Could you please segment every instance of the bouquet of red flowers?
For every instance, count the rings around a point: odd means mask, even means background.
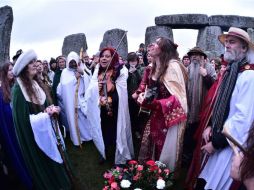
[[[172,185],[172,180],[173,174],[166,166],[166,165],[158,161],[152,161],[154,160],[147,161],[144,165],[140,165],[137,161],[133,160],[128,162],[127,166],[122,168],[118,167],[113,168],[109,170],[104,173],[105,184],[103,190],[123,190],[127,189],[136,190],[147,190],[164,189]]]

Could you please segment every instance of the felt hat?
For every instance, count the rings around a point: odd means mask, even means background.
[[[195,48],[190,49],[188,53],[186,54],[190,57],[194,54],[198,54],[204,56],[205,60],[207,57],[207,56],[202,49],[198,47],[193,47]]]
[[[246,42],[248,44],[249,48],[254,49],[254,45],[251,41],[249,34],[245,31],[239,28],[234,27],[230,27],[228,32],[225,34],[219,35],[218,38],[220,42],[224,45],[225,41],[228,36],[234,36],[239,38]]]

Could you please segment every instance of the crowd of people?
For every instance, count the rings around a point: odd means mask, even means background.
[[[254,46],[247,32],[239,28],[231,27],[227,33],[218,36],[218,40],[225,46],[225,53],[218,57],[208,57],[205,51],[198,47],[193,47],[180,59],[177,49],[178,45],[168,38],[158,37],[156,41],[146,46],[142,43],[137,52],[129,52],[125,61],[113,47],[107,47],[102,49],[90,58],[86,52],[82,50],[79,55],[75,52],[70,52],[67,57],[61,55],[48,61],[38,59],[36,52],[32,50],[25,51],[19,50],[13,58],[13,62],[2,63],[0,77],[0,115],[1,119],[0,132],[0,171],[1,183],[15,182],[12,188],[31,189],[76,189],[75,176],[65,146],[66,138],[70,138],[73,146],[81,147],[88,141],[92,140],[99,153],[98,164],[110,163],[114,166],[123,167],[129,160],[136,159],[141,163],[151,160],[158,160],[164,163],[174,174],[174,180],[178,179],[182,167],[188,170],[184,186],[186,190],[196,189],[229,190],[246,189],[250,190],[254,189],[254,121],[254,103],[251,92],[254,87]]]

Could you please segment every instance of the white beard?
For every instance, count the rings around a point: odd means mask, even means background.
[[[224,60],[228,62],[229,63],[235,60],[236,58],[235,53],[233,52],[225,52],[224,56]]]
[[[234,50],[231,52],[225,52],[224,56],[224,60],[228,62],[229,63],[234,61],[238,61],[242,59],[242,58],[246,55],[240,52],[234,51]]]

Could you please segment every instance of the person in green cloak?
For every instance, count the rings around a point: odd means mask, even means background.
[[[18,59],[13,69],[13,73],[17,78],[17,83],[14,85],[12,93],[13,107],[13,116],[15,128],[21,151],[30,174],[32,178],[35,189],[47,190],[72,189],[72,181],[70,175],[71,170],[66,170],[66,155],[64,143],[61,134],[54,121],[53,116],[58,115],[60,111],[59,107],[51,105],[52,101],[49,91],[43,83],[37,76],[36,66],[35,64],[37,57],[36,53],[32,50],[23,53]],[[59,144],[61,144],[61,152],[59,148]]]

